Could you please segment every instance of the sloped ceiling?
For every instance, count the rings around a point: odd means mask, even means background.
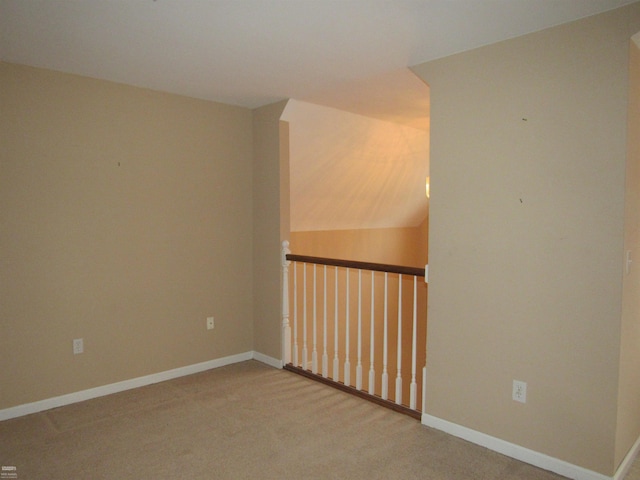
[[[389,122],[396,123],[427,131],[429,130],[429,115],[430,107],[429,88],[425,83],[407,68],[404,68],[362,80],[346,82],[337,88],[307,97],[306,102],[327,106],[337,109]]]
[[[290,159],[290,185],[291,213],[290,222],[292,231],[343,230],[369,228],[388,228],[418,226],[427,216],[427,204],[425,181],[428,174],[428,132],[417,128],[367,117],[335,109],[297,101],[289,101],[281,119],[289,121]]]

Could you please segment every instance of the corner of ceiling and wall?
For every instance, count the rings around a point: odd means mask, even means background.
[[[289,124],[290,199],[291,231],[316,231],[416,227],[426,219],[428,208],[428,200],[425,194],[425,181],[429,174],[429,87],[408,69],[401,69],[378,77],[345,84],[340,88],[304,99],[293,99],[289,101],[281,119]]]

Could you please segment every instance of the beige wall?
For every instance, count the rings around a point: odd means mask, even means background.
[[[54,72],[0,63],[0,286],[0,409],[251,350],[253,346],[252,297],[252,118],[249,110]],[[72,339],[84,337],[85,354],[72,356]],[[217,323],[214,332],[205,330],[205,318],[214,314]]]
[[[623,292],[619,388],[616,446],[616,464],[622,461],[631,446],[640,435],[640,257],[640,139],[638,133],[640,129],[640,49],[637,43],[631,42],[630,52],[628,129],[627,140],[628,147],[625,185],[624,250],[631,253],[632,264],[628,274],[623,274]],[[640,33],[634,37],[640,43]]]
[[[431,88],[431,141],[430,264],[427,413],[434,416],[610,476],[621,456],[615,455],[622,292],[622,258],[629,38],[640,28],[640,2],[624,8],[490,46],[419,65],[414,70]],[[524,405],[510,400],[513,379],[528,382],[528,401]],[[633,435],[625,435],[617,450],[626,451]]]
[[[280,256],[282,235],[288,224],[286,210],[281,211],[281,202],[289,203],[286,194],[281,195],[281,181],[286,181],[283,177],[281,161],[286,161],[286,152],[280,153],[286,145],[286,130],[282,134],[280,117],[286,105],[285,101],[253,110],[253,176],[254,180],[253,201],[254,220],[253,229],[253,269],[255,285],[253,309],[254,321],[254,350],[277,359],[281,359],[281,263]]]

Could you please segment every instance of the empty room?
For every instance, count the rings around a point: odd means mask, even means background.
[[[121,478],[235,478],[640,479],[640,248],[640,1],[465,0],[204,0],[78,1],[0,0],[0,479]]]

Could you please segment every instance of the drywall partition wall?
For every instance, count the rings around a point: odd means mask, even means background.
[[[625,196],[623,274],[623,294],[619,389],[616,446],[616,466],[622,461],[630,448],[640,435],[640,258],[640,103],[640,33],[637,33],[630,45],[628,120],[626,177],[625,184]],[[631,262],[627,267],[627,260]]]
[[[286,105],[286,100],[253,110],[253,214],[254,218],[253,231],[253,275],[255,288],[253,302],[254,324],[254,350],[274,358],[281,358],[281,339],[280,335],[281,313],[281,235],[282,225],[288,225],[287,219],[282,219],[281,201],[289,203],[286,194],[281,195],[281,176],[289,172],[282,173],[281,161],[286,160],[287,136],[281,134],[280,116]]]
[[[0,278],[0,409],[202,362],[252,350],[252,221],[251,185],[252,173],[252,127],[250,110],[34,68],[0,63],[0,249],[2,256]],[[72,339],[84,338],[84,354],[72,355]],[[215,316],[215,330],[206,331],[206,316]]]
[[[614,473],[620,339],[622,247],[629,39],[640,27],[640,4],[636,4],[561,26],[416,66],[414,70],[431,88],[431,178],[429,260],[430,265],[427,411],[429,415],[608,476]],[[513,379],[528,382],[527,404],[511,401]]]

